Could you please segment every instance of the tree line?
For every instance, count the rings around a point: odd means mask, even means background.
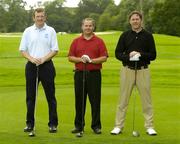
[[[96,31],[119,30],[123,31],[129,29],[128,16],[129,13],[134,10],[138,10],[142,12],[144,17],[144,22],[143,26],[151,32],[155,33],[159,33],[180,36],[180,10],[179,12],[180,4],[180,0],[121,0],[121,4],[117,5],[116,6],[113,0],[81,0],[76,8],[63,7],[63,3],[67,0],[53,0],[55,1],[46,2],[41,5],[45,8],[47,15],[47,23],[55,28],[56,32],[70,32],[72,33],[81,32],[80,28],[82,19],[86,17],[91,17],[95,19],[96,23]],[[0,0],[0,32],[22,32],[28,26],[33,24],[32,18],[32,14],[34,7],[30,7],[28,11],[25,8],[27,4],[22,0]]]

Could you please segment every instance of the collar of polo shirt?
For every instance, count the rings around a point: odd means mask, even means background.
[[[34,24],[33,26],[35,30],[45,30],[47,26],[46,22],[43,27],[39,28]]]

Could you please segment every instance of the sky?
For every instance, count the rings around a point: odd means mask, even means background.
[[[76,7],[78,4],[80,0],[66,0],[66,2],[64,6],[71,7]],[[48,1],[54,1],[52,0],[23,0],[26,1],[29,6],[33,6],[39,1],[43,2]],[[114,0],[116,5],[118,5],[120,1],[121,0]]]

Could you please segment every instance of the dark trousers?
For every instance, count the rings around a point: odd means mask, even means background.
[[[57,108],[57,104],[55,96],[55,86],[54,81],[55,75],[56,75],[54,66],[52,61],[48,61],[43,64],[38,66],[38,83],[41,82],[45,93],[48,104],[49,112],[49,121],[48,126],[53,125],[57,126],[58,125]],[[27,62],[25,70],[26,82],[26,103],[27,107],[26,124],[31,126],[34,127],[35,120],[34,116],[35,110],[36,92],[36,81],[37,71],[37,67],[36,65],[31,63],[32,62]]]
[[[87,95],[88,95],[91,106],[92,121],[91,126],[92,129],[101,128],[100,113],[101,92],[101,74],[100,70],[96,71],[76,71],[74,76],[75,94],[75,108],[76,112],[75,121],[75,127],[80,129],[82,130],[85,124],[84,117],[85,116],[86,104]],[[85,81],[84,86],[84,96],[83,93],[83,79],[84,79]],[[83,77],[83,73],[85,74],[84,77],[84,78]]]

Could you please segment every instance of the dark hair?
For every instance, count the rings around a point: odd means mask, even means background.
[[[132,11],[129,15],[129,21],[131,19],[132,15],[137,14],[140,18],[142,21],[142,14],[138,11]]]
[[[38,12],[36,13],[44,12],[45,13],[45,9],[43,8],[36,8],[33,13],[33,17],[35,17],[35,13]],[[47,14],[45,14],[45,15],[46,15]]]

